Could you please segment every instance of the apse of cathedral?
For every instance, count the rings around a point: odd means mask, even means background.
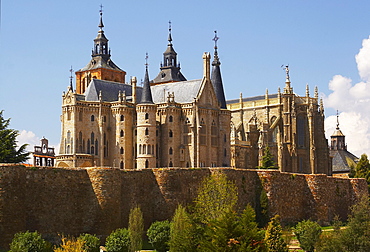
[[[310,97],[308,87],[304,98],[294,94],[291,86],[288,67],[286,67],[286,79],[284,91],[273,94],[247,98],[226,101],[221,74],[217,43],[218,38],[216,31],[214,39],[215,44],[212,64],[210,53],[203,53],[203,76],[199,79],[187,80],[182,73],[172,41],[171,25],[169,29],[168,42],[158,75],[151,81],[146,61],[143,85],[138,85],[136,76],[126,81],[126,72],[116,65],[112,60],[107,38],[104,34],[102,12],[100,12],[99,32],[94,41],[91,59],[86,66],[75,72],[77,89],[73,90],[72,77],[67,91],[62,94],[62,134],[60,148],[60,153],[57,157],[57,167],[107,167],[125,169],[137,169],[163,167],[220,167],[255,168],[261,164],[267,146],[273,155],[274,161],[281,171],[303,173],[322,173],[330,175],[331,171],[327,140],[324,135],[324,110],[316,88],[314,97]]]

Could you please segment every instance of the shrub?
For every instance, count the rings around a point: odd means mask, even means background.
[[[99,252],[100,250],[100,242],[99,238],[94,235],[88,234],[81,234],[78,238],[78,240],[82,240],[84,242],[83,249],[87,251],[85,252]]]
[[[84,241],[82,240],[77,239],[73,237],[67,238],[63,236],[62,237],[62,244],[58,247],[54,249],[54,252],[86,252],[88,251],[84,249]]]
[[[296,225],[296,226],[294,230],[295,235],[296,235],[302,249],[309,252],[313,252],[315,247],[315,245],[319,240],[321,232],[322,232],[321,227],[318,223],[308,220],[300,222]]]
[[[171,228],[170,221],[167,220],[163,221],[157,221],[153,223],[147,231],[148,241],[152,244],[153,248],[157,250],[159,252],[164,252],[168,250],[169,249],[169,245],[168,245],[170,238],[170,226]]]
[[[15,234],[13,239],[10,245],[10,252],[43,252],[50,251],[50,247],[48,243],[43,239],[42,239],[40,234],[36,232],[38,231],[33,232],[25,231],[27,232],[22,232]]]
[[[129,232],[126,228],[122,228],[114,231],[107,237],[106,244],[106,248],[108,252],[127,252],[129,251],[130,241],[130,237]]]

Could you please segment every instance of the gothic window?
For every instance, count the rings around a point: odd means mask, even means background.
[[[151,154],[151,146],[149,144],[147,147],[147,154]]]
[[[91,148],[90,143],[90,139],[88,139],[87,144],[87,152],[86,150],[87,154],[90,154],[90,146]]]
[[[147,159],[145,162],[145,168],[149,168],[149,161]]]
[[[120,117],[120,121],[124,121],[124,115],[121,115]]]
[[[169,167],[173,167],[173,164],[171,160],[169,163]]]
[[[120,169],[124,169],[124,162],[122,160],[120,163]]]
[[[145,115],[145,120],[148,120],[149,118],[149,114],[147,112]]]
[[[169,116],[169,122],[173,122],[173,117],[171,116],[173,115]]]
[[[122,129],[120,132],[120,137],[123,137],[124,135],[124,131]]]
[[[171,146],[169,149],[169,155],[172,155],[173,154],[173,150]]]
[[[172,130],[169,130],[169,137],[172,138],[173,137],[173,133]]]
[[[91,115],[91,121],[94,121],[95,119],[94,115]]]
[[[142,145],[140,143],[139,148],[139,154],[141,154],[142,150]]]
[[[147,127],[145,130],[145,135],[149,135],[149,131]]]
[[[91,145],[91,154],[94,155],[95,150],[93,145],[92,147]]]
[[[298,147],[305,147],[305,133],[306,117],[302,115],[299,115],[297,118],[297,138]]]
[[[143,148],[143,154],[146,154],[146,145],[144,143]]]
[[[124,154],[124,150],[122,146],[120,149],[120,154]]]
[[[98,142],[99,141],[95,140],[95,155],[98,155]]]

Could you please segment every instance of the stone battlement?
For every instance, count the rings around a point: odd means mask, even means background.
[[[127,227],[129,211],[134,205],[139,205],[143,212],[146,229],[153,221],[171,218],[178,203],[186,205],[191,204],[197,193],[198,186],[203,179],[213,173],[222,172],[237,184],[239,199],[238,206],[243,209],[248,203],[255,207],[258,200],[258,196],[263,188],[268,196],[269,210],[270,215],[279,214],[283,222],[293,222],[310,218],[327,224],[335,215],[339,215],[342,219],[346,218],[349,212],[349,207],[357,201],[361,195],[367,194],[367,185],[365,179],[349,179],[329,177],[325,175],[311,175],[284,173],[274,170],[254,170],[223,168],[203,168],[183,169],[175,168],[132,170],[123,170],[107,168],[72,168],[68,169],[50,168],[40,168],[17,166],[6,166],[0,165],[0,229],[2,234],[0,238],[0,247],[7,247],[16,232],[28,230],[32,231],[36,230],[51,239],[61,233],[75,235],[86,232],[104,237],[116,228]]]

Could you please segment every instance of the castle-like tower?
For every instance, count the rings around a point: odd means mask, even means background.
[[[57,167],[78,167],[101,166],[125,169],[137,169],[161,167],[211,167],[230,166],[230,111],[226,109],[223,89],[219,61],[216,47],[212,78],[210,74],[210,53],[203,54],[204,66],[204,73],[201,79],[187,81],[183,76],[177,63],[177,53],[173,50],[171,30],[170,26],[167,50],[163,53],[165,62],[161,65],[159,74],[153,81],[149,81],[148,65],[146,64],[144,83],[143,87],[137,86],[136,78],[132,77],[129,83],[124,83],[125,72],[119,69],[110,59],[110,54],[108,50],[108,41],[105,37],[103,30],[102,12],[100,15],[100,20],[98,36],[94,41],[94,47],[92,59],[86,67],[76,72],[76,91],[71,84],[63,95],[62,112],[62,133],[60,149],[60,153],[57,157]]]

